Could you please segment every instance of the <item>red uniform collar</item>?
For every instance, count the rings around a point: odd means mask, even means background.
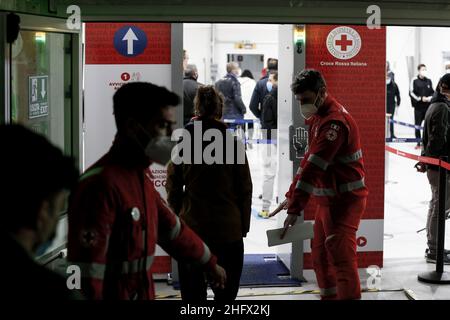
[[[318,116],[321,117],[327,116],[330,113],[338,111],[342,109],[342,105],[336,101],[336,99],[329,94],[328,94],[324,102],[320,107],[317,113]]]
[[[126,166],[131,167],[142,169],[148,168],[153,162],[145,155],[144,151],[139,148],[135,143],[126,138],[116,135],[111,148],[109,152],[110,157],[119,163]]]
[[[305,120],[305,124],[307,125],[311,125],[316,121],[327,116],[332,112],[336,112],[342,109],[342,105],[338,102],[337,102],[335,98],[328,94],[327,97],[324,102],[320,107],[317,113],[307,120]]]

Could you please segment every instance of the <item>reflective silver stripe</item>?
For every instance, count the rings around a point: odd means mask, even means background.
[[[311,185],[300,180],[299,180],[296,185],[296,189],[300,189],[310,194],[313,194],[314,190],[314,187]]]
[[[97,168],[93,168],[88,171],[87,171],[79,178],[79,182],[80,182],[86,179],[91,176],[101,173],[103,169],[103,167],[95,167]]]
[[[82,277],[93,278],[103,280],[106,268],[106,264],[92,263],[70,263],[71,265],[75,265],[80,268]],[[149,271],[153,263],[154,256],[149,256],[145,258],[136,259],[132,261],[128,261],[122,262],[122,274],[131,274],[143,271],[144,269],[144,262],[145,264],[146,271]]]
[[[298,181],[296,187],[296,189],[300,189],[306,192],[315,196],[335,196],[336,194],[334,190],[333,189],[321,188],[316,188],[309,184],[302,181]]]
[[[170,231],[169,240],[171,241],[177,238],[180,232],[181,228],[181,223],[178,217],[174,215],[176,220],[176,224],[175,225]]]
[[[329,296],[336,295],[337,293],[337,288],[335,287],[331,287],[333,288],[323,288],[325,289],[321,288],[320,291],[320,295],[323,296]]]
[[[346,156],[338,157],[337,160],[338,162],[346,164],[348,163],[355,162],[362,158],[362,151],[361,149],[348,156]]]
[[[132,261],[128,261],[122,262],[122,274],[131,274],[143,271],[144,269],[144,262],[145,264],[145,271],[147,271],[150,269],[154,259],[154,258],[153,254],[152,256],[147,256],[146,258],[142,258],[136,259]]]
[[[321,188],[314,188],[314,190],[313,195],[318,196],[335,196],[336,194],[334,190],[333,189]]]
[[[328,168],[329,164],[329,163],[320,157],[314,154],[310,154],[307,161],[312,163],[319,167],[320,168],[325,171]]]
[[[364,177],[360,180],[349,183],[340,185],[338,189],[340,190],[338,191],[342,193],[346,192],[349,192],[365,187]]]
[[[204,252],[200,260],[201,265],[202,264],[204,264],[208,263],[211,257],[211,255],[209,247],[204,243],[203,242]]]
[[[70,262],[70,265],[75,265],[79,267],[81,272],[81,276],[83,277],[92,278],[103,280],[104,279],[104,275],[106,268],[106,264],[94,263],[74,262]]]

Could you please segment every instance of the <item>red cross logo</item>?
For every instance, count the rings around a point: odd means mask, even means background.
[[[96,244],[97,239],[97,235],[95,231],[91,230],[86,230],[82,232],[81,237],[81,242],[84,247],[91,247]]]
[[[358,237],[357,240],[357,244],[359,247],[363,247],[366,246],[367,242],[367,239],[365,237],[361,236],[362,237]]]
[[[341,47],[341,51],[347,51],[347,47],[352,45],[353,43],[353,41],[349,39],[347,39],[347,35],[343,34],[345,35],[342,35],[340,40],[336,40],[335,42],[336,46],[340,46]]]

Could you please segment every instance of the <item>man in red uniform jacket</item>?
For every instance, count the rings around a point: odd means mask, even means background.
[[[153,161],[164,165],[169,161],[173,144],[170,139],[170,126],[173,115],[173,107],[179,104],[179,97],[165,88],[148,83],[137,82],[124,85],[114,95],[114,114],[118,131],[111,149],[82,175],[78,187],[72,195],[69,207],[68,257],[71,264],[79,266],[82,274],[81,290],[89,299],[154,299],[154,286],[150,270],[154,257],[157,243],[173,257],[202,264],[215,286],[223,287],[226,279],[225,272],[216,262],[216,258],[202,240],[172,212],[156,190],[153,183],[149,166]]]
[[[285,228],[282,238],[290,226],[294,224],[312,196],[317,204],[315,215],[314,236],[312,243],[312,255],[314,268],[323,299],[359,299],[361,295],[360,282],[357,267],[356,242],[356,232],[365,209],[368,192],[364,182],[365,172],[360,143],[360,136],[356,122],[343,106],[327,93],[326,84],[320,72],[311,69],[300,72],[291,86],[296,98],[300,103],[301,111],[309,127],[309,146],[284,202],[270,215],[273,216],[283,209],[287,209],[287,217],[284,223]]]

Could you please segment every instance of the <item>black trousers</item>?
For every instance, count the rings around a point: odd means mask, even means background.
[[[243,240],[231,243],[213,246],[209,246],[212,253],[218,257],[218,264],[224,268],[226,272],[227,278],[226,284],[224,289],[213,289],[215,301],[221,303],[231,302],[235,300],[239,289],[239,285],[243,266],[244,247]],[[178,267],[179,273],[179,277],[182,300],[186,302],[199,302],[207,300],[207,285],[204,270],[200,265],[191,263],[179,263]]]
[[[414,114],[415,118],[415,125],[417,126],[421,126],[423,121],[424,121],[427,108],[415,108]],[[415,136],[417,139],[421,139],[421,131],[417,129],[415,131]]]
[[[387,113],[391,114],[391,120],[394,120],[395,112],[396,107],[395,104],[392,106],[388,106],[387,109]],[[394,123],[392,122],[389,123],[390,129],[390,135],[392,139],[394,136]]]

